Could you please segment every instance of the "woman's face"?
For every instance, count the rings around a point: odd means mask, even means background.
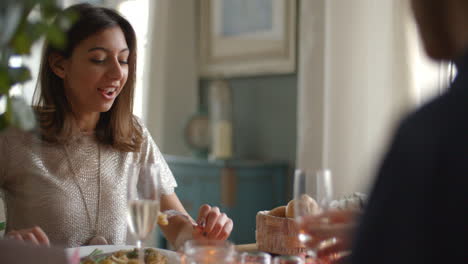
[[[93,35],[80,42],[73,51],[71,57],[64,61],[64,74],[63,78],[65,91],[68,101],[71,105],[73,112],[78,113],[107,112],[110,109],[115,99],[119,94],[123,88],[127,80],[129,68],[128,66],[129,50],[123,33],[120,27],[116,26],[104,30]]]

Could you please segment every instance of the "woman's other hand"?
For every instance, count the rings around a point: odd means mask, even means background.
[[[17,240],[30,242],[37,245],[41,245],[50,246],[50,243],[48,238],[46,234],[40,227],[36,226],[35,227],[27,229],[13,230],[7,233],[6,236],[8,238]]]
[[[226,240],[229,236],[233,228],[233,221],[225,213],[221,213],[218,207],[212,207],[206,204],[205,204],[200,207],[198,216],[197,221],[197,225],[194,229],[193,234],[193,238],[197,240],[205,239],[214,240]]]

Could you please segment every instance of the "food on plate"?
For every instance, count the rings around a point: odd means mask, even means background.
[[[277,207],[269,211],[268,214],[272,216],[281,217],[286,217],[286,206],[281,206]]]
[[[143,264],[138,261],[138,255],[139,251],[136,248],[132,250],[120,250],[112,253],[99,255],[94,254],[94,252],[89,255],[89,256],[82,259],[81,264]],[[167,257],[163,255],[155,249],[149,248],[144,249],[144,264],[163,264],[167,264]]]
[[[164,226],[168,225],[169,224],[168,219],[168,218],[167,214],[160,212],[158,215],[157,222],[159,225]]]

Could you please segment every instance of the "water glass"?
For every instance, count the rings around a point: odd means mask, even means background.
[[[273,264],[304,264],[304,260],[301,258],[297,256],[289,255],[283,255],[281,256],[277,256],[273,258]]]
[[[244,253],[240,254],[239,260],[239,264],[270,264],[271,262],[271,255],[267,253],[263,252],[242,252]]]
[[[296,169],[294,181],[294,194],[295,204],[294,211],[295,219],[299,228],[299,239],[307,248],[309,256],[316,257],[319,244],[333,238],[333,233],[329,234],[325,232],[317,233],[317,231],[328,230],[327,225],[327,221],[322,221],[322,217],[326,217],[325,212],[329,209],[329,205],[332,201],[333,189],[331,173],[329,170],[310,171],[308,170]]]
[[[234,264],[236,261],[236,253],[233,245],[230,241],[207,240],[200,241],[196,240],[190,240],[185,242],[182,250],[183,252],[181,259],[181,264],[223,264],[221,263]]]
[[[346,261],[350,255],[351,234],[356,224],[356,219],[357,213],[353,210],[339,210],[330,207],[332,200],[333,192],[333,188],[331,172],[327,170],[312,171],[296,170],[294,182],[295,212],[295,219],[300,231],[299,240],[306,246],[308,255],[315,261],[322,263],[332,263],[340,261]]]

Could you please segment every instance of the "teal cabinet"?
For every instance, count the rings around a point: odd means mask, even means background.
[[[179,198],[190,215],[196,220],[198,213],[198,208],[205,203],[218,207],[234,221],[234,229],[229,239],[237,244],[255,243],[255,222],[257,211],[268,210],[286,203],[286,193],[288,166],[287,162],[266,161],[231,160],[225,161],[212,161],[187,157],[182,157],[166,155],[165,158],[177,181],[178,185],[176,192]]]

